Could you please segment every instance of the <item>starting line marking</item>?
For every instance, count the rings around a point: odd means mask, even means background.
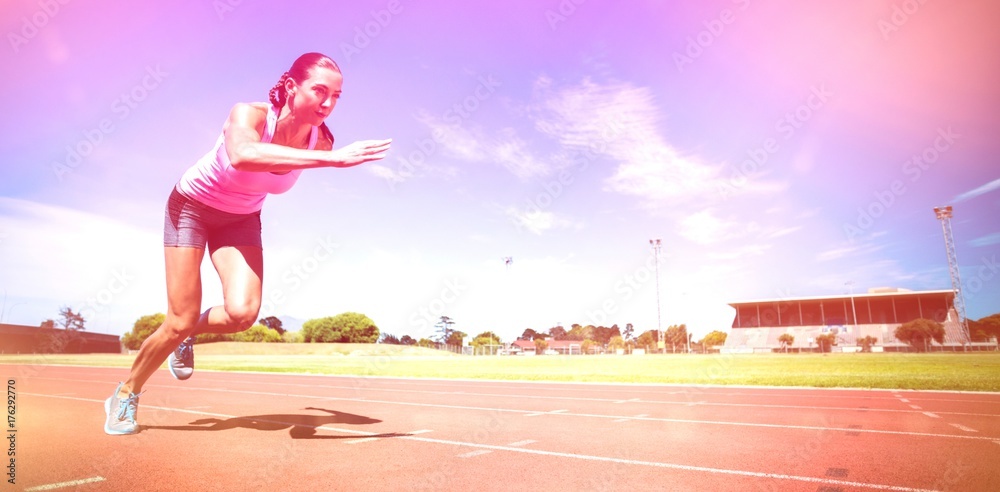
[[[633,417],[627,417],[615,420],[613,422],[617,423],[626,422],[630,420],[637,419],[641,419],[649,416],[647,415],[649,414],[640,414]]]
[[[524,441],[520,441],[508,444],[508,446],[514,447],[518,447],[528,445],[534,443],[538,441],[532,440],[522,440]]]
[[[98,476],[97,477],[51,484],[38,486],[25,489],[26,492],[30,492],[52,490],[68,487],[74,487],[80,485],[105,481],[105,478]]]
[[[934,418],[939,418],[941,417],[931,412],[921,412],[928,416]]]

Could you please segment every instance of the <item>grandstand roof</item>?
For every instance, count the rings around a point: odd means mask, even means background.
[[[899,289],[886,290],[880,289],[872,289],[868,291],[870,292],[829,296],[784,297],[769,299],[750,300],[729,302],[728,305],[735,307],[739,305],[770,303],[782,303],[804,301],[831,300],[868,298],[881,297],[902,297],[924,295],[954,295],[954,291],[950,290],[938,290],[914,291]]]

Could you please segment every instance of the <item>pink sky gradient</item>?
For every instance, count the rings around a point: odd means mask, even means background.
[[[360,310],[396,336],[430,337],[424,313],[451,316],[470,335],[493,329],[508,342],[528,327],[543,331],[558,323],[633,323],[639,332],[656,327],[656,290],[648,271],[651,237],[664,240],[660,266],[663,326],[685,322],[698,337],[712,330],[727,330],[734,314],[726,303],[745,299],[838,294],[884,286],[922,290],[950,288],[943,238],[932,207],[955,204],[953,225],[971,319],[999,312],[1000,180],[1000,39],[998,2],[764,2],[755,0],[673,1],[413,2],[400,1],[238,3],[191,0],[138,7],[112,2],[7,2],[0,6],[6,118],[1,119],[0,268],[1,322],[35,325],[65,306],[90,309],[90,330],[123,334],[139,316],[165,310],[160,231],[165,197],[184,170],[211,148],[233,103],[261,100],[295,56],[321,50],[336,59],[345,73],[344,96],[328,122],[340,145],[364,138],[394,138],[388,159],[353,170],[308,170],[290,193],[269,198],[264,207],[265,283],[265,314],[304,319]],[[218,285],[207,281],[204,304],[220,302]],[[335,254],[316,262],[316,248],[335,243]],[[67,169],[71,148],[88,152]]]

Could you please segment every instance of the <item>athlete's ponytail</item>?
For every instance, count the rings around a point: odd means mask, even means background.
[[[270,102],[275,106],[279,108],[283,107],[285,105],[287,98],[287,94],[285,86],[285,82],[290,78],[289,72],[285,72],[281,77],[278,82],[270,91],[269,96]]]

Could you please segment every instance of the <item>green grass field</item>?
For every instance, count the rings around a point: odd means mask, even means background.
[[[461,356],[428,349],[387,345],[345,344],[272,344],[216,343],[196,346],[196,368],[205,370],[250,371],[316,374],[436,378],[632,383],[665,383],[707,385],[752,385],[976,391],[1000,391],[1000,353],[942,354],[815,354],[580,356]],[[0,364],[52,364],[109,366],[126,368],[131,365],[135,355],[88,354],[84,355],[35,355],[0,355]]]

